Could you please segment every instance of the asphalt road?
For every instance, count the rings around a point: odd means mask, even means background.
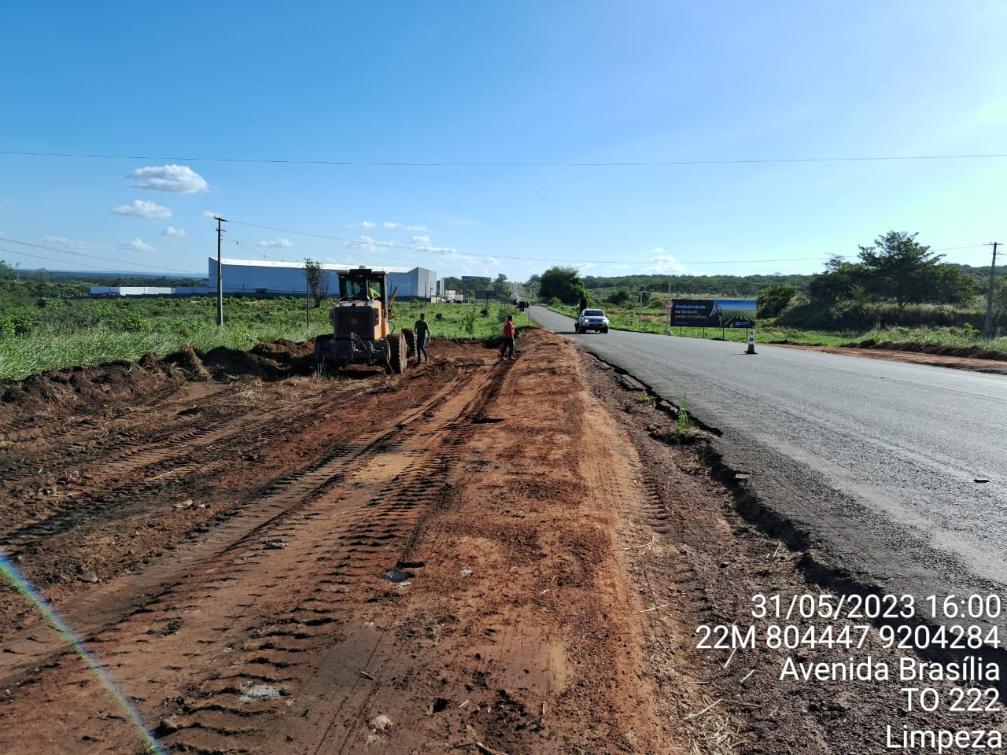
[[[544,327],[567,334],[585,349],[626,370],[677,406],[684,399],[694,417],[724,432],[718,443],[731,467],[752,473],[752,484],[762,504],[813,537],[815,555],[828,565],[890,590],[910,590],[918,594],[1003,590],[1007,584],[1007,377],[943,368],[760,345],[756,356],[745,355],[743,344],[617,331],[606,334],[573,335],[571,319],[535,306],[529,314]]]

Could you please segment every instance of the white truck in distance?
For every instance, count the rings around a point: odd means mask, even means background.
[[[609,327],[609,322],[602,309],[583,309],[575,322],[575,332],[579,334],[588,332],[593,330],[602,333],[608,333]]]

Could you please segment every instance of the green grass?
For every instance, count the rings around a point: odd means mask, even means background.
[[[1007,336],[984,341],[978,332],[970,328],[889,328],[864,331],[840,331],[834,332],[778,326],[771,320],[757,326],[756,332],[758,343],[771,343],[847,347],[887,345],[892,348],[912,348],[916,347],[945,348],[962,351],[981,350],[1007,356]],[[747,340],[746,329],[692,328],[667,328],[667,310],[650,308],[625,308],[602,306],[613,329],[666,334],[678,336],[742,342]],[[556,311],[571,317],[575,316],[575,308],[566,305],[551,307]]]
[[[908,346],[924,346],[936,348],[947,348],[964,351],[978,349],[1007,357],[1007,337],[1001,337],[985,340],[973,331],[964,331],[957,329],[886,328],[872,330],[846,341],[841,345],[870,347],[885,344],[892,344]]]
[[[432,336],[454,340],[465,340],[469,339],[488,340],[501,335],[505,316],[511,313],[518,327],[529,327],[531,323],[526,315],[518,313],[515,307],[497,302],[486,303],[450,304],[433,304],[418,302],[404,302],[396,304],[393,311],[396,328],[412,327],[421,312],[426,313]],[[489,313],[485,316],[481,314],[484,308]]]
[[[258,342],[282,339],[302,341],[330,331],[328,312],[332,302],[307,310],[307,319],[302,298],[257,299],[231,298],[225,299],[225,328],[215,326],[215,301],[208,298],[184,298],[91,300],[87,299],[46,300],[42,306],[35,304],[4,311],[8,315],[17,315],[30,321],[30,332],[18,335],[0,330],[0,379],[18,379],[52,369],[100,364],[118,360],[135,361],[147,353],[168,354],[188,345],[203,352],[219,346],[246,350]],[[526,315],[518,315],[509,305],[490,302],[487,315],[481,314],[487,304],[425,304],[403,301],[394,305],[394,328],[412,327],[420,312],[426,312],[434,338],[487,340],[501,333],[504,315],[512,312],[519,327],[529,327]]]

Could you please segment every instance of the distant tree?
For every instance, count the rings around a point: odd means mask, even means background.
[[[863,268],[858,264],[847,262],[840,256],[833,256],[826,264],[824,273],[814,276],[809,284],[808,289],[809,296],[812,302],[818,305],[829,305],[842,301],[856,300],[865,297]]]
[[[539,285],[539,294],[541,298],[546,300],[557,299],[565,304],[572,305],[578,304],[582,298],[587,296],[583,283],[576,268],[556,266],[549,269],[542,274]]]
[[[523,285],[525,296],[528,300],[534,301],[538,299],[539,295],[540,277],[537,273],[529,277],[529,278]]]
[[[309,259],[306,260],[305,273],[308,291],[309,296],[314,303],[315,308],[319,308],[323,300],[328,296],[329,282],[329,275],[327,271],[323,269],[321,263]]]
[[[942,264],[938,266],[936,274],[933,279],[933,289],[930,293],[928,300],[935,303],[958,304],[966,302],[974,298],[980,289],[988,288],[977,283],[957,266],[948,264]]]
[[[994,326],[995,335],[1004,335],[1004,329],[1007,324],[1007,277],[1000,277],[995,282],[993,296]],[[985,298],[985,291],[982,296]],[[985,306],[985,300],[982,305]]]
[[[512,288],[505,274],[500,273],[492,284],[492,289],[496,298],[504,300],[510,300],[512,297]]]
[[[462,295],[468,300],[473,300],[483,297],[483,292],[488,289],[492,288],[490,277],[484,277],[466,276],[465,280],[455,277],[444,277],[444,286],[445,290],[453,290]]]
[[[617,306],[622,306],[628,303],[631,298],[630,292],[625,289],[617,289],[608,296],[606,300],[608,303]]]
[[[878,298],[894,300],[901,310],[909,302],[946,301],[960,295],[964,284],[962,276],[951,268],[942,268],[940,261],[943,256],[930,253],[929,247],[916,242],[916,234],[894,231],[890,231],[876,239],[871,246],[861,246],[859,256],[866,291]]]
[[[768,287],[760,292],[757,298],[757,318],[774,318],[781,313],[790,303],[799,291],[796,286],[788,284],[781,284]]]

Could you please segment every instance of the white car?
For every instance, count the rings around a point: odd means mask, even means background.
[[[602,309],[584,309],[575,322],[575,333],[586,333],[593,330],[602,333],[608,333],[609,327],[609,322]]]

